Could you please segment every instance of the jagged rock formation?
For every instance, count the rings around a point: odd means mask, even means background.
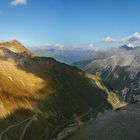
[[[102,55],[105,57],[100,57],[94,60],[82,68],[85,71],[91,73],[100,75],[104,81],[105,81],[111,86],[128,102],[133,102],[140,101],[140,94],[139,96],[140,88],[140,47],[133,48],[127,47],[129,46],[124,45],[119,48],[113,50],[115,51],[109,50],[107,54],[107,52],[104,53],[108,55]]]

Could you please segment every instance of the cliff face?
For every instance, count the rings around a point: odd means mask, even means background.
[[[102,79],[112,86],[126,102],[131,103],[135,102],[140,100],[139,98],[140,96],[139,94],[140,90],[140,47],[135,47],[137,48],[129,49],[131,50],[125,48],[115,49],[117,50],[113,53],[111,53],[103,58],[94,59],[91,63],[87,64],[83,69],[85,71],[93,74],[98,73]]]

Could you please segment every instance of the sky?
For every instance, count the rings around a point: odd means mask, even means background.
[[[122,43],[132,45],[139,43],[140,39],[140,0],[0,0],[0,41],[7,40],[16,39],[20,41],[24,44],[30,46],[49,44],[79,45],[92,44],[99,46],[110,46],[114,47]]]

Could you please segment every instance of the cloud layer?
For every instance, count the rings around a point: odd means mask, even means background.
[[[10,4],[14,6],[19,5],[26,5],[27,4],[27,0],[11,0],[11,3]]]
[[[111,43],[115,41],[116,40],[112,38],[108,36],[109,37],[104,38],[101,40],[102,42]]]
[[[132,46],[140,46],[140,33],[136,32],[132,34],[122,38],[118,39],[114,39],[111,37],[107,37],[102,39],[101,41],[107,43],[112,43],[112,42],[120,44],[126,44]]]
[[[132,43],[135,42],[140,41],[140,34],[137,32],[134,33],[126,37],[121,39],[120,42],[128,43]]]

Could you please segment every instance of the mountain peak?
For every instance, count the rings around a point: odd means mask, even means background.
[[[118,48],[122,49],[127,50],[129,51],[134,49],[134,46],[133,46],[129,44],[127,45],[123,45]]]
[[[23,46],[25,45],[23,45],[18,41],[15,39],[14,40],[3,42],[0,43],[0,48],[6,48],[16,53],[23,53],[30,56],[33,56],[33,53],[29,51],[26,47]]]

